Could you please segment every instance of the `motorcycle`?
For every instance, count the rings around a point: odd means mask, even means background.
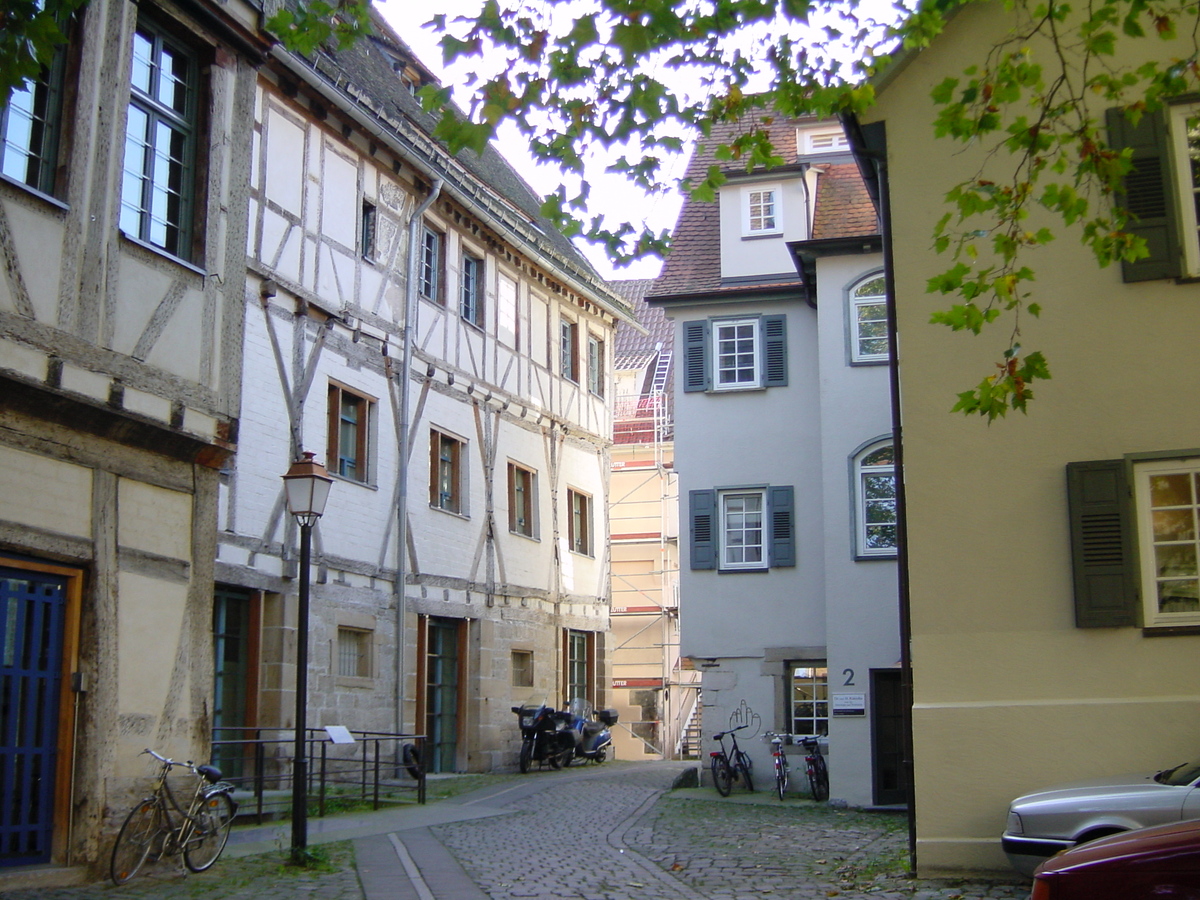
[[[569,713],[557,711],[546,702],[511,707],[512,711],[517,715],[522,741],[519,757],[519,769],[522,774],[527,773],[533,763],[547,764],[553,769],[558,769],[565,765],[569,765],[575,754],[577,741],[571,726],[571,718]]]
[[[576,698],[569,703],[568,712],[574,744],[574,758],[585,759],[598,764],[605,761],[612,747],[610,728],[618,722],[618,712],[614,709],[593,710],[587,702],[581,698]]]

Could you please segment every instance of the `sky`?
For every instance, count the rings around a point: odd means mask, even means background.
[[[483,0],[437,0],[427,5],[415,3],[411,0],[377,0],[376,7],[427,67],[437,74],[446,86],[461,85],[466,71],[461,64],[449,70],[443,65],[438,33],[423,25],[435,13],[445,13],[450,20],[459,15],[476,15]],[[656,232],[673,228],[682,200],[678,194],[662,197],[648,197],[621,176],[603,172],[603,163],[595,163],[588,167],[591,187],[588,216],[599,213],[611,216],[614,222],[644,219]],[[525,142],[512,125],[500,133],[496,147],[540,196],[556,190],[562,181],[561,173],[551,166],[536,164],[528,152]],[[580,243],[579,247],[605,279],[653,278],[659,274],[661,260],[653,257],[616,270],[609,261],[603,249]],[[680,159],[676,177],[681,177],[687,159]],[[463,93],[456,97],[464,107],[467,95]]]

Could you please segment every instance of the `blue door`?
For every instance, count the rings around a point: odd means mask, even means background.
[[[66,579],[59,576],[0,567],[0,867],[50,862],[53,825],[64,626],[67,600]]]

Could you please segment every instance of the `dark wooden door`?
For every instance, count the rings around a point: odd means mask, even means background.
[[[904,774],[903,755],[903,695],[900,671],[895,668],[871,671],[872,693],[872,739],[874,803],[881,806],[907,803],[907,791]]]

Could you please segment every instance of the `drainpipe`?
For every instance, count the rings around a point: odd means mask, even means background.
[[[397,516],[397,573],[395,586],[396,608],[396,650],[395,654],[394,733],[403,733],[405,619],[406,606],[407,550],[407,531],[408,480],[410,449],[409,428],[409,383],[413,352],[414,322],[417,305],[417,287],[419,276],[420,225],[424,214],[440,194],[443,182],[440,177],[435,177],[429,194],[410,215],[404,322],[402,332],[402,361],[399,374],[399,482]]]

